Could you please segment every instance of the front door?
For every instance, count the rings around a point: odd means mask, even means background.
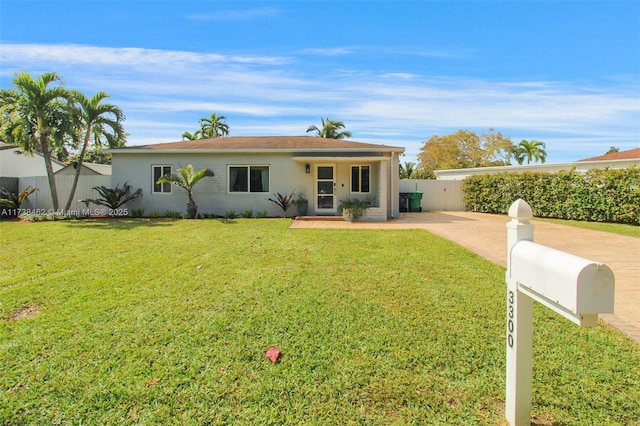
[[[316,213],[321,215],[324,214],[336,214],[335,187],[335,165],[316,165]]]

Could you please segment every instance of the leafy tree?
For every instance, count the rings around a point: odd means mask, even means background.
[[[177,174],[168,174],[160,178],[157,182],[158,184],[167,183],[176,185],[186,190],[188,195],[187,210],[187,214],[189,218],[194,219],[197,214],[197,206],[193,198],[193,189],[196,183],[205,177],[214,177],[214,172],[208,168],[202,169],[196,172],[191,164],[189,164],[183,168],[179,168]]]
[[[317,136],[325,138],[336,139],[340,139],[351,138],[352,136],[351,132],[345,130],[341,131],[339,130],[345,128],[344,122],[340,121],[334,121],[327,118],[325,119],[321,118],[321,122],[322,124],[320,128],[314,125],[308,126],[307,133],[311,132],[315,132]]]
[[[43,154],[54,209],[59,210],[58,195],[53,170],[52,157],[61,152],[66,152],[65,145],[74,135],[73,105],[74,97],[73,93],[61,86],[50,86],[54,83],[60,83],[61,79],[56,73],[45,73],[35,78],[25,72],[20,72],[15,74],[13,82],[14,88],[0,91],[0,136],[5,141],[19,146],[22,151],[32,155],[36,150]]]
[[[499,132],[490,129],[490,133],[478,135],[474,132],[467,130],[459,130],[455,133],[444,136],[433,136],[424,143],[418,155],[420,173],[431,176],[434,170],[443,169],[453,169],[502,165],[509,165],[514,153],[514,145],[509,137],[505,137]]]
[[[200,132],[200,139],[206,139],[213,138],[224,137],[229,135],[229,127],[227,123],[225,123],[226,117],[222,115],[218,116],[214,111],[209,118],[200,118],[200,124],[201,128],[199,132]],[[196,131],[194,135],[198,132]],[[185,134],[182,135],[185,137]]]
[[[605,155],[608,154],[616,153],[620,151],[620,149],[614,146],[611,146],[609,150],[605,153]]]
[[[545,143],[540,141],[534,140],[523,140],[516,146],[515,153],[515,157],[518,164],[522,165],[526,157],[528,165],[532,159],[536,162],[539,161],[544,164],[547,154],[545,150]]]
[[[112,156],[104,151],[101,146],[95,146],[86,150],[84,158],[84,162],[88,163],[103,164],[111,164]],[[73,163],[78,162],[79,157],[80,153],[76,153],[69,157],[68,163]]]
[[[91,141],[95,147],[100,147],[106,146],[110,148],[116,148],[125,145],[126,135],[122,123],[126,118],[120,108],[112,104],[101,102],[109,96],[103,91],[96,93],[93,97],[87,98],[83,93],[75,92],[74,96],[77,103],[75,110],[75,121],[78,127],[76,131],[83,134],[78,157],[76,170],[72,186],[65,208],[68,211],[74,198],[82,164]]]

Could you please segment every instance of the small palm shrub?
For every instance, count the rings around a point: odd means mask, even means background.
[[[183,217],[183,213],[178,211],[170,210],[165,210],[163,214],[164,217],[174,219],[179,219]]]
[[[288,209],[295,204],[294,196],[295,194],[295,190],[289,194],[285,193],[284,194],[278,193],[272,195],[268,200],[269,201],[277,205],[282,209],[284,217],[286,218]]]
[[[0,216],[6,216],[10,217],[17,216],[21,205],[24,203],[31,194],[38,190],[38,188],[33,188],[30,185],[18,194],[11,192],[5,188],[0,188]]]
[[[133,218],[140,218],[144,217],[144,208],[139,208],[137,209],[132,209],[131,213]]]
[[[91,188],[97,192],[103,197],[95,199],[80,200],[86,204],[91,203],[107,207],[112,210],[116,210],[128,202],[138,198],[142,193],[142,188],[138,188],[134,193],[130,194],[132,188],[126,181],[122,188],[117,185],[112,189],[105,186],[98,186]]]

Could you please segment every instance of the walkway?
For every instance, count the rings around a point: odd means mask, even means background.
[[[541,244],[605,264],[611,268],[616,279],[615,294],[615,314],[606,314],[600,316],[605,322],[618,329],[640,344],[640,239],[636,238],[534,220],[534,241]],[[333,218],[325,220],[295,220],[290,228],[355,229],[423,229],[453,241],[497,264],[506,267],[506,223],[511,219],[506,216],[464,212],[446,212],[402,213],[399,218],[386,222],[347,222]]]

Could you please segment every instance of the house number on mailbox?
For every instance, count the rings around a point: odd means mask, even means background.
[[[513,349],[514,340],[513,336],[514,326],[514,320],[513,322],[514,314],[514,292],[510,290],[508,293],[508,308],[507,306],[508,314],[508,329],[507,342],[509,347]]]

